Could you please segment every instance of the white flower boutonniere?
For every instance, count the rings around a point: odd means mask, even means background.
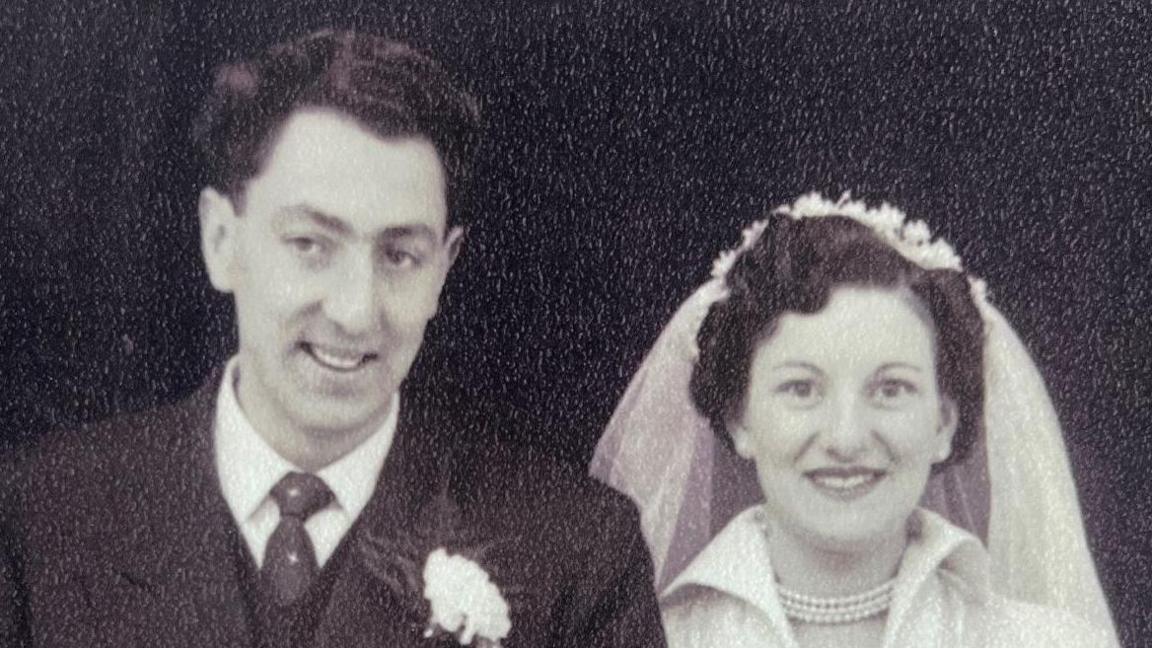
[[[509,574],[500,570],[498,566],[511,560],[508,554],[518,541],[514,538],[497,536],[474,521],[470,523],[452,498],[446,481],[438,492],[403,527],[390,527],[387,533],[365,532],[359,547],[364,566],[394,594],[401,613],[397,620],[410,634],[404,645],[443,646],[449,642],[475,648],[499,648],[512,630],[511,619],[517,614],[525,589]]]
[[[463,556],[450,554],[442,547],[433,551],[428,557],[423,569],[424,597],[430,604],[431,614],[425,636],[429,638],[443,631],[454,636],[460,645],[471,645],[474,641],[480,646],[498,648],[511,629],[508,604],[485,570],[477,563]]]

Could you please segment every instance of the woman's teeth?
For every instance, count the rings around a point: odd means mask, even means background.
[[[812,478],[820,485],[829,488],[842,489],[851,489],[862,485],[875,478],[875,475],[857,475],[849,477],[817,476]]]

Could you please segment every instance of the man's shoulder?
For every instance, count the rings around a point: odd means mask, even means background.
[[[36,502],[66,501],[70,497],[92,494],[97,497],[136,483],[150,481],[192,452],[207,434],[204,427],[211,418],[211,406],[204,403],[204,394],[197,393],[178,402],[44,433],[36,439],[7,450],[2,460],[7,476],[3,484],[5,508],[19,509]],[[82,502],[93,498],[81,497]]]
[[[439,466],[449,477],[451,502],[460,507],[461,548],[466,556],[470,549],[501,590],[515,592],[520,622],[530,628],[524,636],[534,636],[541,641],[558,636],[583,636],[589,645],[664,645],[652,586],[651,563],[640,530],[638,512],[629,499],[591,478],[582,462],[569,460],[541,440],[564,436],[542,433],[544,426],[536,419],[511,417],[496,403],[473,407],[455,401],[438,412],[464,416],[440,417],[440,427],[429,425],[425,430],[448,436],[437,446],[450,449],[449,460]]]
[[[632,507],[631,502],[624,496],[591,477],[583,463],[569,458],[537,441],[542,424],[534,419],[508,424],[509,417],[502,413],[498,404],[482,404],[454,416],[440,416],[438,426],[449,431],[453,440],[453,471],[470,485],[470,490],[513,501],[521,507],[567,510],[577,508],[607,513],[626,514]]]
[[[433,413],[421,413],[422,428],[434,431],[442,439],[437,446],[450,448],[452,481],[459,496],[496,515],[510,515],[540,528],[559,524],[573,530],[572,520],[581,520],[597,532],[611,526],[621,531],[638,529],[638,517],[633,504],[628,498],[591,477],[583,463],[566,458],[537,442],[527,442],[540,438],[541,422],[521,412],[512,416],[500,403],[455,401],[452,408],[439,408]]]
[[[585,515],[617,517],[628,517],[635,508],[628,498],[591,477],[582,463],[561,458],[538,446],[494,441],[488,454],[475,454],[470,458],[474,463],[472,474],[482,473],[487,477],[484,483],[509,498],[514,498],[520,506],[567,512],[578,511]]]

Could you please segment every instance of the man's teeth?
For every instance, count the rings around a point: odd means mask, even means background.
[[[812,480],[822,487],[841,490],[848,490],[856,488],[876,479],[878,475],[869,473],[871,474],[862,474],[845,477],[824,475],[818,475],[812,476]]]
[[[356,368],[361,364],[365,357],[363,354],[353,353],[341,353],[329,351],[314,345],[310,347],[314,357],[322,363],[336,369],[345,370],[351,370]]]

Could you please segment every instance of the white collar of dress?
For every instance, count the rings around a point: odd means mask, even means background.
[[[768,543],[759,520],[760,506],[754,506],[740,513],[729,522],[669,585],[661,594],[661,601],[671,604],[695,588],[713,589],[742,600],[766,613],[777,623],[784,623],[784,615],[776,595],[774,572],[769,558]],[[911,534],[898,574],[891,617],[903,616],[903,607],[909,605],[929,577],[938,570],[951,575],[969,597],[985,601],[991,592],[989,558],[981,542],[969,533],[949,523],[936,513],[918,508],[913,514],[912,526],[918,530]]]

